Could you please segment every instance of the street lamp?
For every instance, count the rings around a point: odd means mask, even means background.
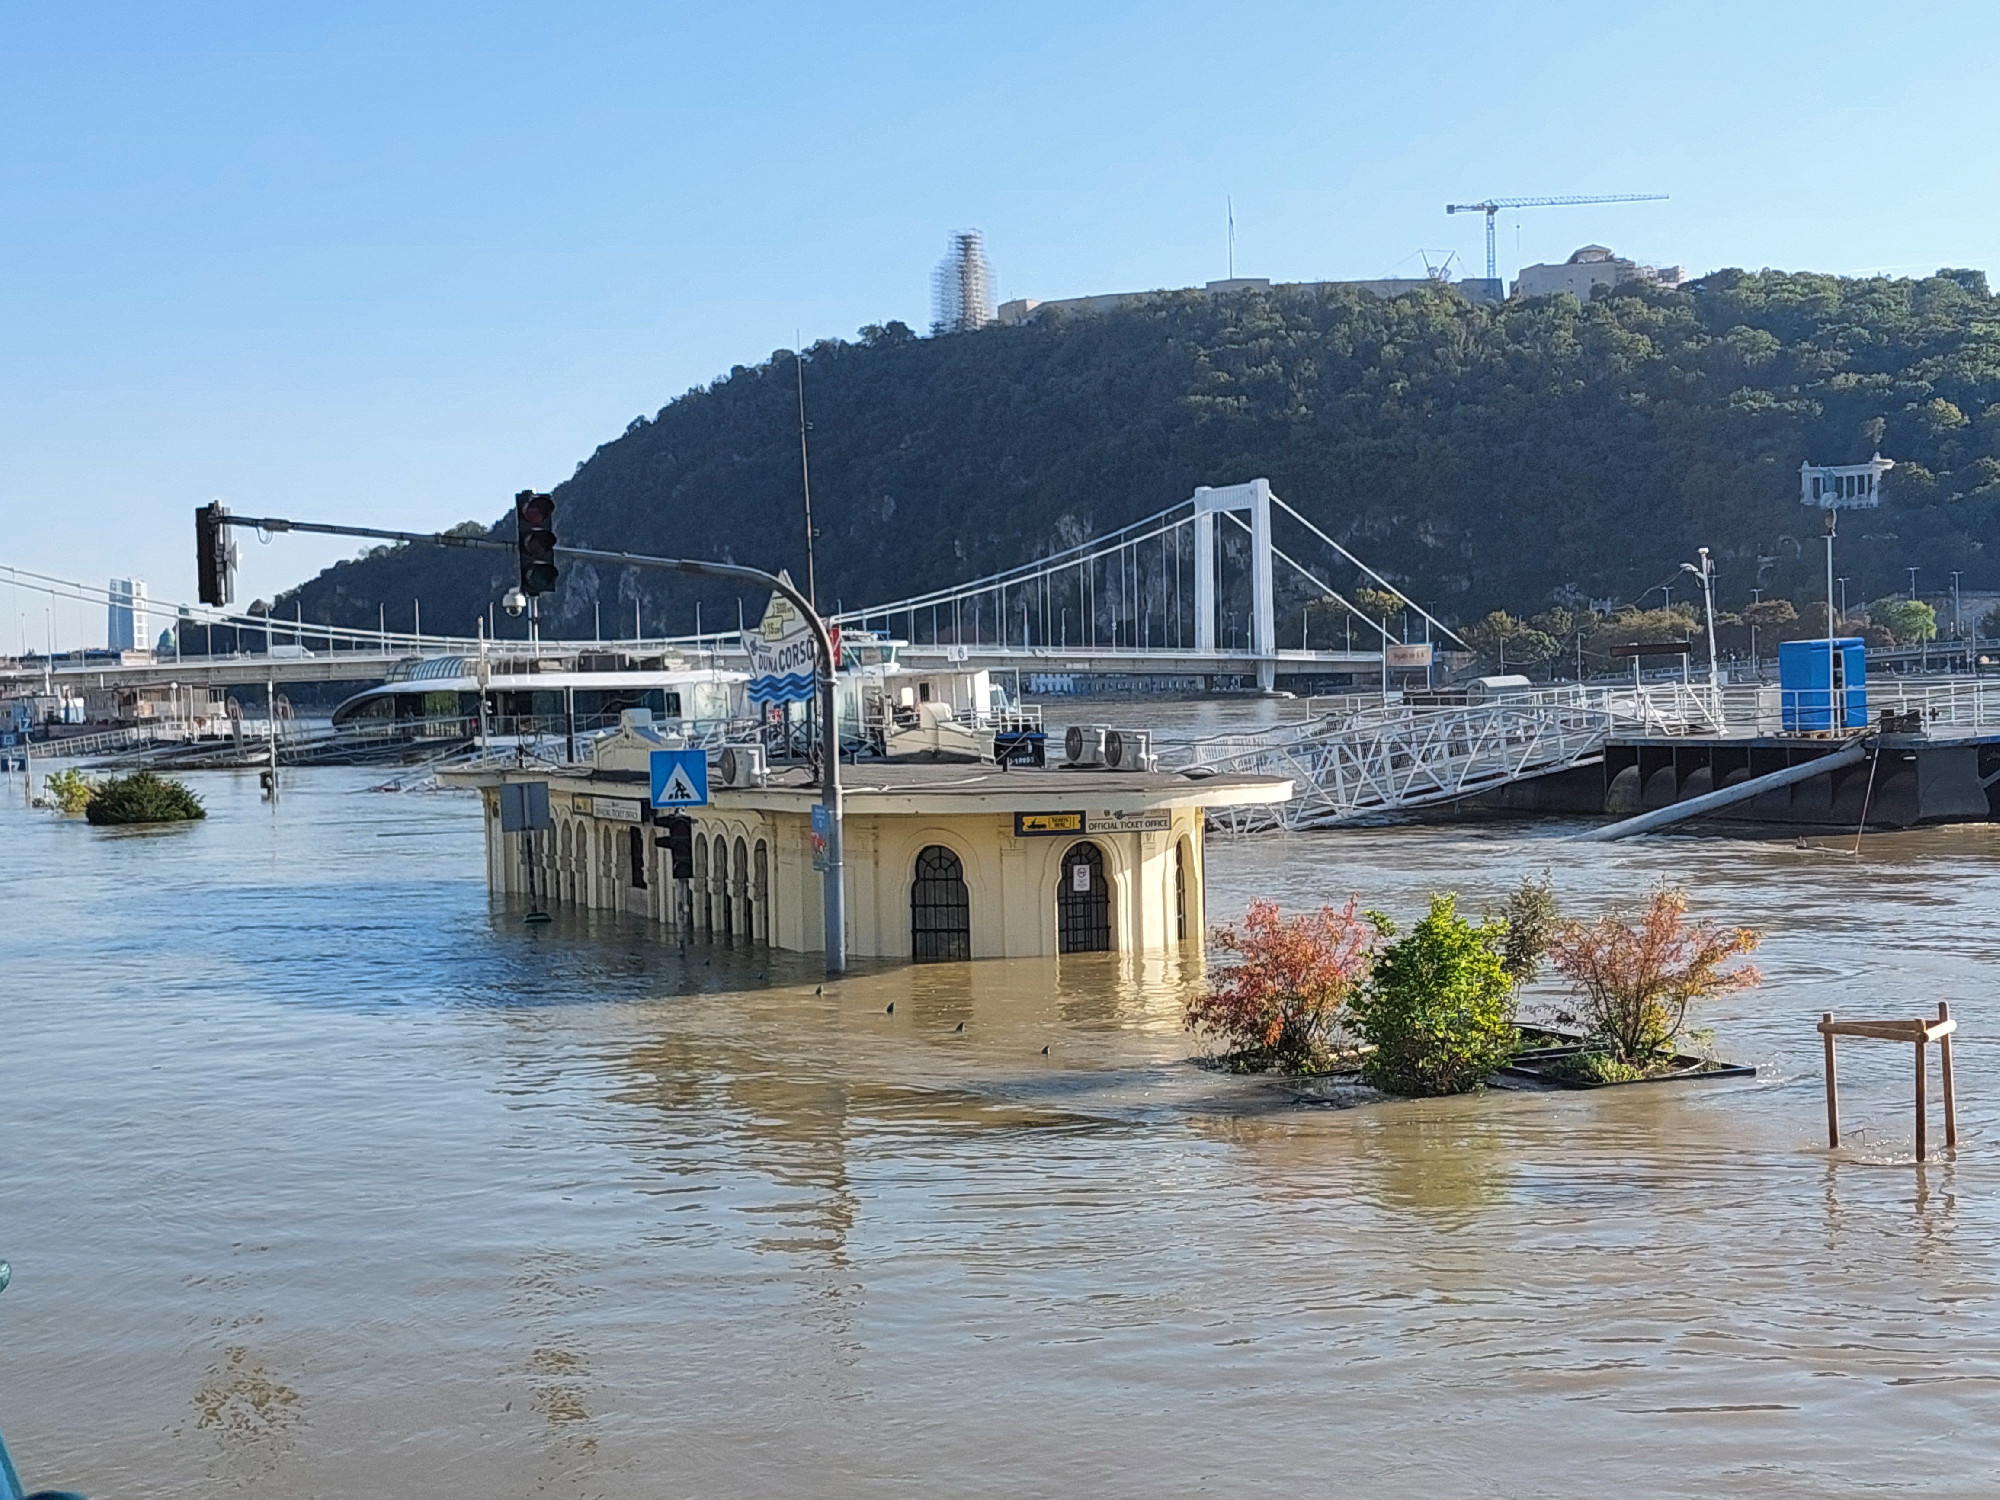
[[[1910,590],[1910,600],[1915,601],[1917,597],[1916,577],[1919,570],[1917,566],[1907,566],[1906,570],[1910,576],[1909,590]]]
[[[1961,575],[1961,570],[1950,570],[1952,594],[1953,620],[1953,633],[1956,638],[1962,634],[1962,623],[1959,579]]]
[[[1714,567],[1708,547],[1698,548],[1699,565],[1687,563],[1681,565],[1682,571],[1695,574],[1701,581],[1706,611],[1707,624],[1711,712],[1719,716],[1717,658],[1712,586]]]

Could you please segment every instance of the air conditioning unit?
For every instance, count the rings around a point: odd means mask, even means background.
[[[1103,764],[1110,769],[1125,771],[1153,771],[1158,763],[1150,749],[1150,732],[1107,728],[1102,731]]]
[[[763,787],[767,774],[764,749],[762,745],[729,745],[720,753],[718,767],[723,785],[733,788]]]
[[[1106,726],[1082,726],[1072,725],[1066,731],[1064,743],[1065,764],[1072,766],[1103,766],[1106,761],[1106,742],[1108,731]]]

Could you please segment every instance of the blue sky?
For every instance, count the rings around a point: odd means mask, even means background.
[[[983,229],[1004,298],[1193,284],[1225,274],[1224,199],[1235,202],[1238,274],[1297,280],[1421,273],[1420,249],[1479,268],[1482,225],[1441,206],[1487,195],[1663,191],[1668,203],[1524,211],[1501,221],[1501,272],[1596,241],[1650,262],[1900,273],[1992,263],[2000,210],[1986,162],[2000,133],[2000,7],[1967,4],[1405,5],[458,5],[76,4],[0,12],[0,498],[6,562],[91,581],[134,572],[167,598],[193,597],[191,507],[217,497],[239,509],[421,528],[499,516],[519,487],[553,485],[637,414],[790,342],[928,314],[928,275],[954,228]],[[352,547],[288,539],[244,546],[243,599],[291,584]],[[0,650],[43,639],[45,600],[0,584]],[[102,644],[102,611],[57,605],[58,643]]]

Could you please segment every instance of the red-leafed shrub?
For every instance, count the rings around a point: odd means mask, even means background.
[[[1354,898],[1345,905],[1283,918],[1275,901],[1253,901],[1240,926],[1223,926],[1214,933],[1214,946],[1237,960],[1216,972],[1210,985],[1187,1000],[1186,1028],[1229,1044],[1232,1060],[1242,1065],[1305,1069],[1335,1052],[1341,1011],[1370,971],[1380,931],[1376,918],[1360,911]]]
[[[1618,1062],[1644,1067],[1671,1050],[1685,1030],[1689,1008],[1696,1002],[1762,982],[1754,966],[1723,967],[1730,959],[1755,950],[1762,938],[1758,931],[1687,920],[1687,895],[1679,889],[1657,890],[1634,921],[1612,913],[1588,922],[1572,921],[1557,924],[1548,952],[1550,966],[1573,982],[1582,997],[1583,1020]]]

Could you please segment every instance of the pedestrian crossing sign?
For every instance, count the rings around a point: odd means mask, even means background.
[[[656,808],[705,806],[709,803],[707,754],[701,749],[655,750],[650,755],[651,804]]]

